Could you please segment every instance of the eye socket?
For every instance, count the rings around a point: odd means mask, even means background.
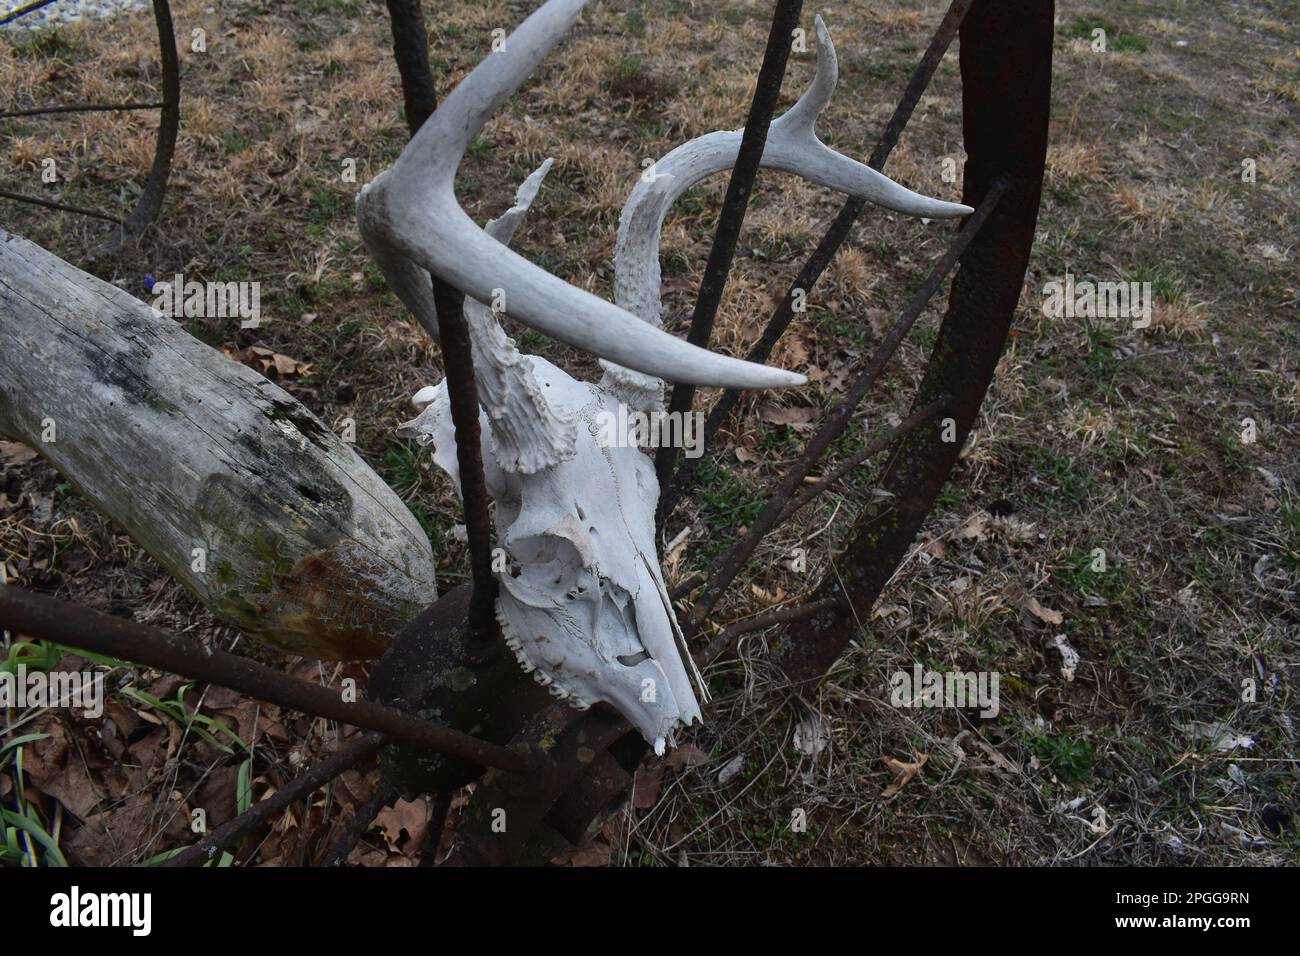
[[[581,557],[572,541],[554,534],[541,534],[512,542],[510,559],[518,568],[518,573],[511,576],[517,581],[536,590],[549,592],[561,601],[572,602],[582,592],[579,586],[584,580]]]

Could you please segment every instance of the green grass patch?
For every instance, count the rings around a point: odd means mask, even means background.
[[[384,454],[382,465],[380,471],[388,485],[400,495],[410,492],[420,484],[422,477],[425,452],[415,441],[403,439],[392,442]]]
[[[765,499],[762,491],[744,478],[711,460],[706,459],[699,468],[692,491],[701,508],[701,518],[711,532],[734,532],[738,526],[752,524],[762,509]],[[696,560],[708,561],[729,544],[723,534],[717,534],[697,550]]]
[[[1121,29],[1113,23],[1100,17],[1085,17],[1076,18],[1070,28],[1068,35],[1072,38],[1093,41],[1095,29],[1105,30],[1107,51],[1124,52],[1144,52],[1148,49],[1145,39],[1138,34]]]
[[[349,201],[326,187],[319,187],[312,190],[308,199],[308,222],[307,231],[314,235],[321,235],[329,225],[349,211]]]
[[[1057,736],[1043,735],[1031,739],[1031,748],[1041,763],[1048,767],[1060,782],[1070,784],[1083,783],[1091,777],[1094,764],[1094,747],[1087,741],[1063,733]]]
[[[647,23],[644,12],[641,8],[633,8],[625,14],[623,24],[625,31],[634,36],[641,37],[645,36],[647,27]]]
[[[1047,500],[1078,508],[1082,507],[1093,493],[1094,481],[1089,472],[1075,463],[1070,457],[1058,454],[1046,447],[1036,446],[1029,449],[1028,455],[1040,479],[1056,490],[1047,492],[1043,495]]]

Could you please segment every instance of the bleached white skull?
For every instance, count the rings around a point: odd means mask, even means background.
[[[583,8],[586,0],[549,0],[459,85],[413,139],[394,166],[361,191],[357,217],[367,247],[401,300],[434,336],[438,328],[427,271],[467,292],[465,311],[472,342],[484,439],[485,478],[495,503],[496,535],[508,561],[499,568],[498,618],[519,660],[556,694],[583,708],[601,700],[614,706],[662,753],[677,729],[701,717],[692,682],[704,690],[681,638],[656,556],[654,519],[659,490],[651,461],[632,441],[632,418],[618,413],[620,403],[639,413],[661,411],[663,380],[739,388],[766,388],[803,384],[803,376],[708,353],[661,331],[658,241],[662,222],[674,200],[699,180],[735,165],[742,131],[709,133],[674,150],[637,182],[622,213],[615,259],[615,305],[569,285],[516,255],[507,247],[552,162],[548,160],[520,187],[514,207],[481,231],[461,210],[451,187],[467,144],[506,97],[528,76]],[[967,215],[970,207],[921,197],[818,141],[814,126],[836,85],[836,57],[826,28],[818,17],[818,67],[813,86],[789,111],[772,123],[761,163],[908,214],[942,220]],[[579,382],[541,357],[521,355],[484,302],[491,302],[511,317],[600,356],[606,373],[598,386]],[[460,485],[446,382],[414,396],[420,415],[400,430],[432,448],[434,461]]]
[[[486,412],[480,417],[486,445],[485,474],[494,505],[498,542],[509,560],[506,570],[499,572],[498,616],[506,639],[521,663],[556,696],[582,709],[599,700],[615,706],[661,754],[679,725],[687,725],[702,716],[679,650],[677,627],[655,553],[654,516],[659,490],[651,459],[627,440],[610,441],[609,423],[617,419],[617,398],[606,389],[576,381],[548,361],[532,355],[524,359],[557,416],[577,423],[572,456],[530,473],[502,468],[496,457],[497,440]],[[435,462],[458,481],[454,433],[445,383],[419,397],[430,402],[419,417],[404,427],[404,433],[433,444]]]

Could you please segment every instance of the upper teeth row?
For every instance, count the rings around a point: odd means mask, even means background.
[[[567,688],[554,678],[541,670],[537,666],[529,657],[524,645],[498,607],[496,613],[505,641],[526,673],[531,673],[535,681],[541,685],[547,687],[549,693],[558,699],[565,701],[572,707],[579,710],[587,710],[592,704]]]

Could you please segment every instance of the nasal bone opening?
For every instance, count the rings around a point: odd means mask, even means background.
[[[633,667],[646,660],[650,659],[649,653],[643,650],[635,654],[621,655],[616,658],[620,664],[629,667]]]

